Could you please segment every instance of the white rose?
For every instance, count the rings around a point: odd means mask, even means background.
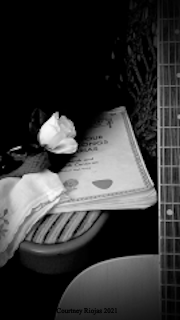
[[[60,154],[63,153],[68,153],[68,154],[76,152],[78,145],[74,138],[76,135],[76,133],[74,125],[72,121],[68,119],[64,116],[59,117],[59,112],[56,112],[44,123],[40,129],[38,136],[38,139],[41,145],[46,147],[46,149],[54,153]]]

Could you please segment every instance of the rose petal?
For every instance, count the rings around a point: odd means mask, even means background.
[[[72,137],[72,138],[76,136],[76,132],[73,122],[71,120],[64,116],[61,116],[59,120],[59,124],[61,129],[66,133],[67,137]]]
[[[40,129],[38,136],[40,144],[43,145],[44,145],[48,144],[51,140],[57,133],[61,131],[61,130],[57,122],[55,114],[53,114],[50,119],[45,122]]]
[[[48,146],[47,149],[51,152],[59,154],[66,153],[66,154],[75,153],[77,151],[78,145],[76,141],[72,138],[66,138],[62,140],[61,140],[57,146],[53,149]]]
[[[43,144],[49,147],[51,149],[53,149],[57,147],[62,140],[66,139],[66,136],[63,131],[61,132],[59,132],[54,135],[48,142],[47,144]]]
[[[52,113],[54,114],[45,122],[41,128],[43,128],[45,126],[51,125],[59,131],[59,126],[58,122],[59,118],[59,112],[54,112],[56,113]]]

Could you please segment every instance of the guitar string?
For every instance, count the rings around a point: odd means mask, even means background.
[[[168,29],[168,70],[168,84],[172,84],[172,79],[174,84],[174,80],[172,78],[171,68],[169,65],[170,61],[170,42],[169,44],[170,36],[170,23],[171,22],[167,21]],[[172,249],[173,255],[173,271],[167,271],[171,273],[172,277],[172,279],[173,283],[175,278],[174,271],[175,260],[174,251],[174,241],[173,239],[169,241],[171,242],[170,246],[170,253]],[[168,94],[169,115],[169,117],[170,127],[172,124],[171,112],[170,113],[171,99],[170,94]],[[171,130],[169,130],[169,140],[167,137],[167,141],[168,145],[172,146],[173,143],[172,138]],[[173,195],[173,187],[172,187],[167,190],[170,192],[169,198],[170,196],[171,201],[172,201],[174,200]],[[170,153],[170,158],[169,160],[171,168],[171,182],[172,180],[172,149]],[[170,230],[172,230],[174,237],[174,224],[171,218],[170,225]],[[173,201],[171,206],[172,214],[174,213]],[[170,9],[168,6],[168,13]],[[173,56],[173,63],[175,62]],[[171,67],[173,68],[175,67],[173,66]],[[170,91],[170,87],[168,90]],[[166,235],[167,237],[167,232]],[[168,251],[167,254],[169,253]],[[169,264],[168,267],[169,269]],[[172,60],[172,57],[171,58]],[[168,257],[167,258],[168,260]]]
[[[176,241],[179,241],[175,238],[176,234],[176,230],[177,232],[177,237],[178,235],[178,227],[177,223],[173,220],[173,245],[173,281],[176,285],[176,276],[178,271],[176,271],[176,267],[179,265],[176,266],[176,248],[175,250],[176,245]],[[175,50],[172,50],[174,66],[174,70],[173,74],[175,77],[175,78],[176,79],[171,79],[171,84],[173,80],[173,84],[175,81],[176,89],[175,105],[177,108],[178,104],[177,98],[178,86],[178,80],[176,77],[177,67],[177,63],[176,58],[177,57],[176,50],[177,49],[176,44],[176,40],[175,38],[174,45]],[[175,32],[175,23],[176,19],[175,14],[175,7],[174,5],[173,16],[173,29]],[[176,290],[174,288],[175,306],[175,315],[177,312],[177,306],[176,302],[177,302]],[[174,187],[172,187],[172,199],[175,200],[175,196]],[[172,152],[172,148],[171,150],[171,165],[173,161]],[[172,172],[172,167],[171,170],[171,176],[172,182],[174,178]],[[178,146],[176,136],[174,137],[176,140],[174,142],[176,146]],[[175,206],[173,202],[173,213],[175,213]],[[171,125],[173,124],[172,113],[171,114]],[[171,145],[173,145],[173,138],[171,135]],[[168,39],[170,39],[170,32],[168,35]],[[170,104],[172,107],[172,101],[171,99]],[[177,123],[177,117],[176,119],[176,125]],[[170,46],[169,48],[169,53],[170,51]],[[171,76],[172,76],[171,72],[170,75]],[[169,96],[172,97],[172,96],[173,95]],[[177,226],[177,231],[176,229]]]

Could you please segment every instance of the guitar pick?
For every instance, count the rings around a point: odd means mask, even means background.
[[[113,181],[109,179],[104,179],[106,180],[97,180],[92,182],[93,184],[94,185],[99,188],[102,189],[107,189],[112,185]]]

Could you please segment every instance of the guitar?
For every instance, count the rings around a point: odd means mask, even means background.
[[[158,127],[158,195],[159,239],[159,255],[154,255],[127,257],[113,259],[101,262],[85,270],[74,279],[68,287],[61,299],[56,311],[56,320],[61,319],[79,319],[81,314],[82,319],[102,319],[139,320],[180,319],[180,0],[158,0],[158,84],[158,117],[157,121]]]

